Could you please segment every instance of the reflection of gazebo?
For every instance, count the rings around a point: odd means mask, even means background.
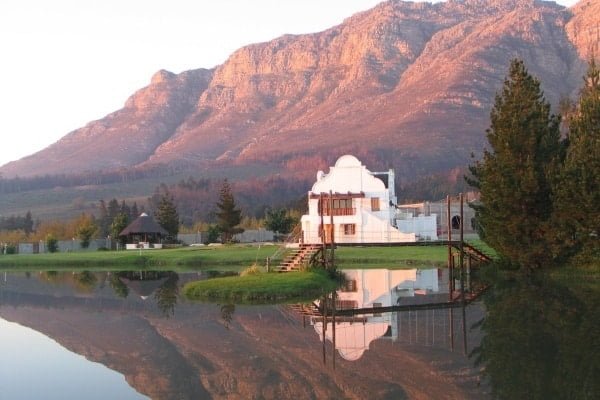
[[[120,232],[119,236],[127,236],[127,249],[148,248],[161,248],[160,240],[161,236],[165,236],[169,233],[150,216],[145,213],[143,213],[124,229]]]
[[[130,279],[123,277],[119,277],[120,281],[124,283],[127,287],[137,294],[141,299],[145,300],[154,293],[157,289],[161,287],[168,278],[169,277],[163,277],[153,280],[140,280]]]

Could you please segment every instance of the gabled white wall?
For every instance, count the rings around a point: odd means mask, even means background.
[[[327,175],[322,171],[317,172],[317,179],[308,195],[309,213],[301,218],[303,233],[303,239],[305,243],[320,243],[319,226],[321,222],[318,210],[319,198],[311,198],[311,194],[315,197],[322,193],[326,199],[329,194],[353,194],[352,207],[356,210],[353,215],[334,216],[334,238],[336,243],[373,243],[412,242],[418,240],[420,231],[407,229],[403,230],[397,229],[395,218],[396,211],[395,206],[390,204],[396,201],[393,182],[388,182],[388,189],[381,179],[377,178],[355,157],[351,155],[344,155],[338,159]],[[355,235],[344,235],[343,224],[355,224]],[[379,210],[372,210],[371,198],[379,198]],[[323,222],[327,225],[331,223],[331,216],[323,216]],[[394,174],[391,169],[388,173],[390,181],[394,179]],[[427,236],[432,237],[436,230],[434,221],[433,234],[428,232]],[[414,227],[421,227],[421,222]],[[432,230],[428,225],[426,229]]]

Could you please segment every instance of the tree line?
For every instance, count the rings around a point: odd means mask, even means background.
[[[44,175],[28,177],[24,177],[4,178],[0,176],[0,194],[6,194],[23,192],[37,190],[51,189],[57,187],[70,187],[107,184],[123,182],[129,182],[141,179],[150,178],[159,178],[167,176],[171,176],[191,168],[190,166],[184,167],[168,166],[160,164],[150,166],[131,168],[121,168],[113,170],[79,172],[79,173]]]
[[[471,165],[467,181],[481,193],[481,202],[475,206],[477,220],[482,238],[503,257],[531,270],[559,264],[569,261],[586,262],[600,259],[599,235],[600,231],[600,71],[594,60],[590,61],[578,101],[568,108],[564,117],[565,135],[561,135],[561,117],[551,113],[551,106],[545,99],[538,80],[529,73],[521,60],[512,60],[508,75],[491,111],[491,124],[487,132],[489,148],[484,151],[483,158]]]

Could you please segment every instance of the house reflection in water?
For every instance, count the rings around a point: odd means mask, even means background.
[[[365,270],[345,270],[346,282],[345,287],[337,291],[335,305],[336,310],[404,305],[436,303],[446,301],[448,297],[448,271],[444,269],[419,269],[404,270],[369,269]],[[397,312],[381,314],[374,313],[357,316],[336,316],[335,337],[331,318],[327,318],[327,325],[325,331],[325,338],[334,344],[342,358],[350,361],[358,360],[369,347],[374,340],[381,338],[386,338],[395,341],[399,339],[401,333],[411,335],[405,320],[403,329],[402,314]],[[323,317],[312,317],[310,321],[322,341],[323,335]]]

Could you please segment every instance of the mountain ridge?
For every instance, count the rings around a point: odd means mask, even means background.
[[[267,42],[248,45],[237,50],[222,64],[212,69],[197,69],[175,74],[162,70],[153,76],[149,85],[133,94],[123,108],[68,134],[44,150],[0,167],[0,172],[5,177],[126,168],[143,168],[162,164],[213,167],[269,162],[280,166],[280,172],[304,173],[295,169],[306,159],[330,160],[342,153],[356,153],[376,166],[395,167],[401,175],[419,175],[450,169],[468,162],[471,153],[480,153],[485,143],[484,135],[495,93],[501,86],[511,58],[523,58],[532,73],[540,79],[547,98],[556,105],[561,97],[576,94],[590,49],[598,45],[594,40],[594,30],[600,22],[600,0],[584,0],[569,9],[553,3],[530,0],[453,0],[441,3],[413,3],[391,0],[351,16],[338,25],[317,33],[282,36]]]

